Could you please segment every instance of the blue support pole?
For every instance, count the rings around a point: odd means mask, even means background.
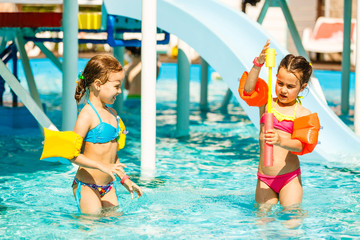
[[[190,110],[189,112],[190,98],[190,65],[191,61],[188,55],[189,46],[185,43],[179,40],[178,49],[178,58],[177,81],[177,114],[176,133],[176,137],[183,137],[189,135],[189,116]]]
[[[349,96],[350,80],[349,82],[350,76],[350,54],[351,32],[351,22],[352,4],[352,0],[345,0],[344,3],[344,23],[343,42],[342,65],[342,80],[341,103],[341,113],[346,116],[349,112]]]
[[[78,2],[71,0],[64,0],[63,21],[63,26],[64,36],[63,40],[64,44],[63,63],[63,85],[62,108],[62,130],[66,131],[75,129],[74,128],[77,116],[77,111],[76,102],[74,99],[75,88],[76,88],[78,57]]]
[[[15,45],[12,45],[11,57],[12,59],[13,67],[13,71],[12,71],[14,76],[18,79],[18,74],[17,65],[18,61],[17,56],[17,50]],[[18,98],[15,92],[11,89],[12,97],[13,107],[17,107],[18,103]]]
[[[201,59],[201,77],[200,96],[200,110],[205,112],[209,110],[208,103],[208,78],[209,74],[208,71],[209,65],[202,57]]]
[[[4,105],[3,104],[3,95],[5,91],[5,81],[2,77],[1,75],[0,78],[0,106]]]

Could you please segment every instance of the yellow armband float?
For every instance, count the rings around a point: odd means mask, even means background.
[[[59,157],[69,159],[69,160],[80,155],[81,147],[83,142],[83,138],[75,132],[71,131],[63,131],[65,132],[58,131],[54,131],[44,128],[44,132],[45,138],[43,150],[40,160],[48,158],[57,158]]]
[[[120,117],[119,118],[119,126],[121,130],[120,131],[120,135],[117,141],[118,142],[118,146],[117,151],[121,150],[120,149],[124,148],[125,144],[126,136],[127,132],[124,124]]]
[[[294,125],[293,132],[291,138],[293,139],[297,139],[302,142],[303,146],[303,150],[300,152],[291,152],[294,154],[299,155],[303,155],[312,152],[316,146],[318,142],[318,137],[320,128],[320,124],[319,119],[317,113],[314,113],[309,115],[294,119]]]
[[[242,76],[240,80],[240,82],[238,90],[239,93],[241,98],[250,106],[255,106],[259,107],[264,105],[267,103],[268,97],[268,86],[266,82],[262,79],[258,78],[254,91],[250,94],[245,93],[244,88],[246,80],[248,76],[248,72],[245,71]]]

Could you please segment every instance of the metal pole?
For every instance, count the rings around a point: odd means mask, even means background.
[[[41,126],[52,130],[57,130],[56,126],[50,121],[38,104],[22,86],[19,82],[17,78],[10,72],[4,63],[0,60],[0,69],[1,75],[6,82],[15,93],[30,112]]]
[[[74,98],[78,68],[78,24],[78,2],[71,0],[64,0],[63,21],[63,29],[64,33],[63,42],[64,46],[63,61],[63,85],[62,108],[62,130],[73,130],[74,128],[77,116],[77,111],[76,102]]]
[[[183,41],[179,40],[178,45],[178,58],[177,81],[177,114],[176,133],[176,137],[183,137],[189,135],[189,116],[190,110],[189,112],[190,98],[190,69],[191,61],[189,55],[189,51],[190,47]]]
[[[15,78],[18,79],[18,70],[17,66],[18,62],[17,54],[17,50],[16,46],[13,45],[11,53],[12,57],[13,69],[12,71]],[[17,107],[18,105],[18,98],[16,94],[12,89],[11,91],[13,99],[13,103],[12,105],[13,107]]]
[[[157,17],[157,0],[142,0],[142,39],[141,60],[142,64],[141,79],[141,155],[141,178],[155,178],[156,140],[156,66],[157,62],[156,57],[156,45]]]
[[[30,62],[25,49],[25,41],[20,31],[21,30],[18,30],[16,36],[15,41],[17,48],[19,52],[23,67],[26,78],[30,93],[34,100],[43,111],[43,108],[39,95],[34,77],[34,76],[31,69]]]
[[[268,0],[265,0],[264,4],[258,17],[257,21],[259,24],[263,24],[262,23],[266,15],[267,11],[269,7],[269,5]]]
[[[350,76],[350,52],[351,30],[351,22],[352,4],[352,0],[345,0],[344,3],[344,23],[343,42],[342,65],[342,80],[341,103],[341,113],[346,116],[349,112],[349,90],[350,80],[349,82]]]
[[[356,134],[360,136],[360,39],[360,28],[356,26],[356,40],[357,38],[356,45],[356,58],[355,75],[356,79],[355,84],[355,95],[354,114],[354,129]],[[356,15],[357,21],[355,22],[360,23],[360,0],[357,0],[357,13]]]
[[[223,100],[223,101],[219,109],[222,111],[220,112],[227,113],[228,111],[228,104],[229,104],[231,99],[233,95],[231,90],[229,89],[231,88],[228,88]]]
[[[115,103],[114,101],[113,108],[118,112],[116,113],[121,114],[123,110],[124,95],[123,93],[125,84],[123,83],[122,86],[121,85],[122,92],[121,94],[117,96]],[[114,57],[120,62],[123,67],[124,67],[124,47],[122,46],[120,47],[114,47],[113,50]],[[123,36],[123,34],[119,34],[115,37],[119,37],[122,38]],[[125,79],[124,78],[123,82],[125,81]]]
[[[58,58],[43,44],[45,43],[38,42],[34,42],[36,46],[38,46],[40,49],[51,62],[62,72],[62,64]]]
[[[207,111],[209,110],[208,105],[208,75],[209,77],[208,71],[209,65],[202,57],[201,60],[201,76],[200,95],[200,110],[203,111]]]

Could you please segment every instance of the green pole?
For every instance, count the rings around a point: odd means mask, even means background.
[[[346,116],[349,112],[349,92],[350,80],[349,82],[350,76],[350,52],[351,30],[351,22],[352,4],[352,0],[345,0],[344,3],[344,23],[343,42],[342,65],[342,80],[341,103],[341,113]]]
[[[200,96],[200,110],[205,112],[209,110],[208,105],[208,78],[209,74],[208,71],[209,65],[202,57],[201,59],[201,77]]]
[[[73,0],[64,0],[63,21],[63,28],[64,34],[63,43],[64,47],[63,60],[63,85],[62,108],[62,130],[66,131],[73,130],[74,128],[77,116],[77,109],[76,102],[74,96],[76,85],[77,76],[78,68],[77,70],[78,60],[78,37],[77,39],[78,31],[78,2]]]
[[[267,11],[269,7],[269,4],[267,0],[266,0],[264,4],[258,17],[257,21],[259,24],[263,24],[262,23],[266,15]]]
[[[42,52],[46,55],[56,67],[62,72],[62,64],[56,56],[42,43],[40,42],[34,42],[36,46],[38,46]]]
[[[0,39],[0,51],[1,53],[4,49],[5,50],[7,42],[7,41],[5,36],[1,36]]]
[[[176,133],[176,137],[183,137],[189,135],[189,121],[190,89],[190,60],[187,54],[189,47],[185,42],[179,40],[178,49],[178,58],[177,81],[177,114]]]
[[[225,113],[229,110],[227,110],[228,104],[229,104],[231,99],[233,95],[231,90],[229,89],[231,88],[228,88],[223,100],[222,104],[221,105],[220,110],[224,113]]]

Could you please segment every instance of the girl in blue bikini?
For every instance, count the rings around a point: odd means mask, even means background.
[[[130,180],[122,168],[126,165],[120,163],[117,153],[118,148],[122,148],[125,140],[120,137],[125,134],[125,130],[121,120],[117,115],[115,110],[106,106],[106,104],[113,104],[118,94],[121,94],[121,87],[124,76],[124,71],[121,65],[114,57],[107,55],[97,55],[90,59],[85,68],[77,83],[75,98],[78,104],[84,95],[88,92],[88,98],[87,103],[80,112],[75,125],[74,132],[80,135],[83,139],[83,149],[82,153],[71,161],[79,166],[72,186],[75,198],[82,213],[93,214],[98,214],[107,208],[118,206],[118,201],[114,187],[115,174],[121,179],[121,183],[131,194],[131,198],[133,198],[133,191],[137,192],[138,197],[142,196],[142,189]]]

